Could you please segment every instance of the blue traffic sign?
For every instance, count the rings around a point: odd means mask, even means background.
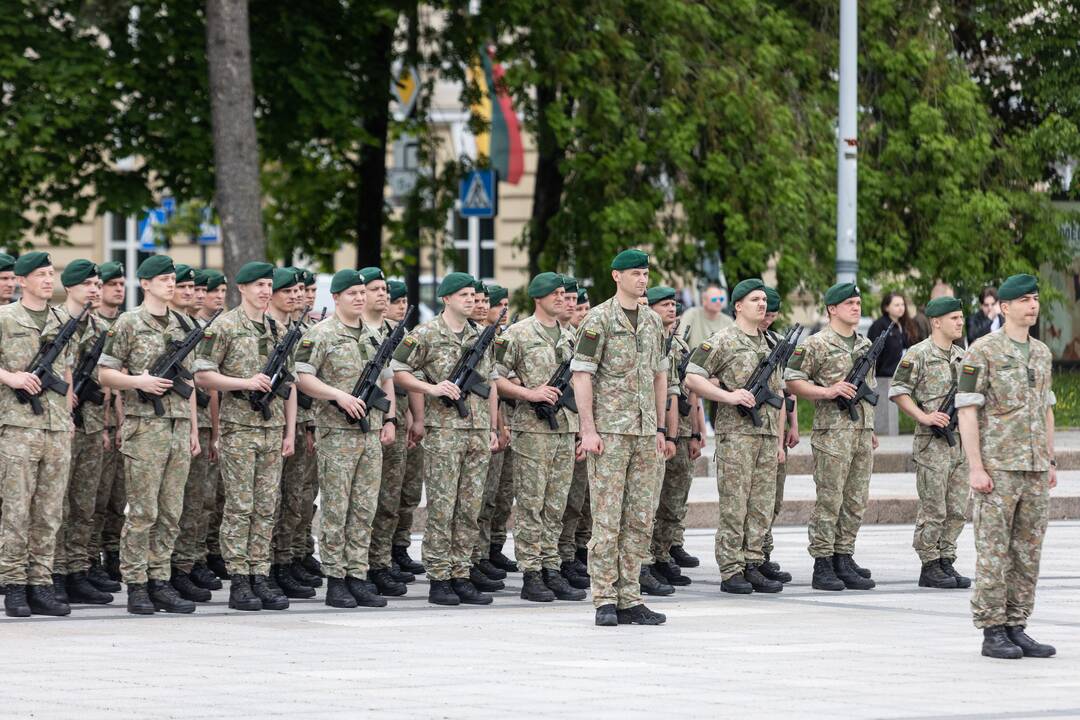
[[[155,231],[155,227],[163,224],[167,221],[166,212],[163,208],[156,208],[147,211],[147,214],[139,221],[137,229],[137,234],[140,250],[146,252],[154,252],[157,248],[157,236]]]
[[[497,213],[497,179],[495,169],[470,171],[460,183],[459,215],[464,218],[494,218]]]

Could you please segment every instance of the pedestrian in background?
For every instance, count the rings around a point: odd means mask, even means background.
[[[892,332],[886,340],[884,348],[878,359],[875,371],[877,379],[879,398],[887,398],[892,377],[905,350],[911,346],[911,339],[913,332],[912,323],[907,313],[907,303],[902,294],[890,292],[883,297],[880,308],[882,314],[871,326],[868,332],[868,338],[873,342],[891,326],[895,326]],[[897,435],[899,431],[899,421],[897,408],[894,403],[879,400],[874,413],[874,430],[879,435]]]

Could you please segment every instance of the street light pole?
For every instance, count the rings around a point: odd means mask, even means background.
[[[856,282],[858,268],[857,249],[857,40],[858,33],[857,16],[857,0],[840,0],[839,110],[837,144],[838,152],[837,179],[837,211],[836,268],[837,282]]]

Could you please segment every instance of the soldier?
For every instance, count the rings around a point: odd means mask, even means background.
[[[722,578],[721,591],[745,595],[754,592],[776,593],[783,589],[782,582],[765,577],[758,567],[764,562],[762,545],[770,524],[775,500],[776,467],[784,452],[784,415],[766,403],[757,408],[761,423],[758,427],[738,409],[755,409],[755,395],[744,388],[758,365],[771,351],[759,327],[766,313],[767,298],[762,280],[750,279],[736,284],[731,293],[735,311],[735,324],[714,334],[694,350],[687,369],[687,388],[716,403],[717,413],[713,420],[716,433],[715,457],[720,509],[715,551]],[[783,393],[780,368],[768,380],[769,391],[778,396]],[[720,386],[714,386],[708,379],[716,377]]]
[[[518,572],[517,564],[503,553],[502,549],[507,539],[507,526],[514,499],[514,474],[513,453],[510,444],[510,429],[509,418],[514,411],[510,402],[500,402],[500,437],[503,459],[493,494],[486,498],[484,508],[481,514],[481,540],[479,557],[487,559],[496,571],[495,576],[511,572]],[[489,287],[489,299],[491,307],[488,313],[487,324],[493,324],[505,307],[509,313],[504,316],[502,332],[511,324],[512,318],[509,312],[508,290],[493,282]]]
[[[14,272],[15,258],[8,254],[0,252],[0,305],[10,304],[14,296],[17,285],[17,279]]]
[[[964,357],[956,397],[963,446],[970,469],[970,485],[974,493],[974,528],[977,557],[975,589],[970,600],[975,624],[985,632],[981,655],[997,658],[1050,657],[1057,652],[1052,646],[1038,643],[1024,632],[1033,607],[1041,550],[1049,513],[1049,492],[1057,483],[1053,444],[1055,396],[1051,388],[1051,355],[1046,345],[1028,334],[1038,320],[1040,303],[1037,279],[1030,275],[1013,275],[998,288],[998,299],[1005,319],[1002,329],[975,340]]]
[[[587,463],[585,459],[577,459],[579,454],[575,449],[575,459],[573,476],[563,516],[563,525],[559,540],[559,551],[561,562],[560,571],[572,587],[582,589],[590,587],[590,579],[588,575],[586,563],[587,558],[585,546],[591,536],[591,514],[590,510]],[[570,328],[575,336],[580,325],[590,308],[589,298],[586,289],[578,288],[574,312],[570,320]]]
[[[314,587],[321,587],[324,575],[319,560],[314,556],[315,540],[312,531],[312,523],[316,507],[315,501],[318,494],[317,457],[314,452],[308,455],[307,480],[304,489],[306,499],[299,532],[293,533],[292,563],[291,571],[300,583]],[[315,308],[317,287],[315,275],[309,270],[297,268],[299,275],[299,283],[303,289],[303,300],[295,316],[307,328],[324,319],[326,308]],[[308,408],[299,407],[301,398],[298,393],[298,416],[304,420],[305,432],[314,432],[312,408],[309,398],[303,404],[309,404]],[[312,308],[307,317],[301,317],[306,306]]]
[[[500,447],[495,420],[499,393],[493,384],[485,401],[472,392],[463,398],[459,387],[447,378],[464,351],[477,342],[480,331],[468,321],[474,309],[475,281],[468,273],[453,272],[444,277],[436,292],[445,304],[442,314],[415,329],[396,350],[391,365],[395,382],[407,391],[421,393],[431,399],[425,408],[411,406],[416,424],[422,418],[424,427],[424,484],[426,488],[428,517],[422,549],[424,562],[430,582],[429,602],[440,605],[491,604],[492,598],[479,592],[470,580],[471,555],[478,539],[477,522],[490,455]],[[490,347],[475,369],[484,379],[496,379]],[[440,398],[464,400],[468,411],[465,418]],[[417,374],[427,377],[431,382],[418,379]]]
[[[581,427],[580,454],[588,454],[588,470],[593,520],[593,536],[589,543],[588,566],[598,626],[625,624],[659,625],[667,620],[663,614],[652,612],[642,603],[639,582],[642,558],[647,554],[660,479],[660,458],[665,456],[667,428],[662,423],[666,403],[668,363],[663,351],[663,329],[659,316],[639,304],[648,283],[649,257],[636,249],[620,252],[610,264],[616,288],[615,297],[591,309],[581,324],[571,368]]]
[[[867,504],[869,483],[877,441],[873,431],[873,413],[869,404],[859,403],[857,420],[852,420],[847,411],[837,407],[836,398],[853,399],[858,389],[845,380],[857,359],[869,349],[871,342],[855,332],[861,316],[861,299],[858,287],[852,283],[839,283],[829,288],[824,297],[829,323],[825,329],[809,338],[796,349],[788,362],[784,378],[791,393],[814,403],[815,411],[811,442],[815,466],[816,502],[808,525],[809,551],[814,560],[812,587],[819,590],[871,589],[876,585],[870,578],[870,571],[857,565],[853,559],[855,541]],[[866,382],[874,388],[873,373],[868,373]]]
[[[127,510],[120,548],[121,571],[128,590],[127,610],[133,614],[151,614],[159,610],[172,613],[192,613],[196,604],[181,597],[170,583],[171,561],[191,458],[200,452],[194,391],[187,401],[171,390],[172,381],[149,374],[149,368],[174,340],[181,340],[184,334],[176,317],[169,312],[168,303],[175,293],[175,266],[167,255],[152,255],[139,266],[137,273],[145,300],[136,311],[122,315],[111,328],[99,362],[100,383],[123,393],[124,420],[121,433],[121,451],[125,457],[124,463]],[[157,397],[165,412],[156,416],[153,404],[140,399],[146,396]]]
[[[944,589],[970,587],[970,579],[960,575],[953,566],[957,551],[956,541],[964,526],[968,496],[967,478],[968,470],[961,443],[955,433],[952,447],[945,438],[934,435],[934,430],[948,429],[952,419],[943,404],[947,396],[955,391],[959,364],[964,351],[953,342],[963,336],[965,324],[960,301],[949,296],[932,299],[926,306],[924,312],[931,326],[931,336],[908,349],[896,370],[889,392],[890,399],[917,423],[913,443],[913,458],[916,465],[916,482],[919,501],[913,544],[922,565],[918,586]]]
[[[221,547],[231,582],[229,608],[248,611],[288,609],[289,599],[269,583],[271,537],[280,493],[282,459],[293,454],[295,437],[296,387],[291,387],[287,401],[271,396],[269,420],[251,406],[250,393],[269,393],[272,389],[271,380],[263,371],[272,352],[287,330],[265,313],[272,292],[274,265],[253,261],[242,266],[236,277],[242,304],[222,314],[206,331],[194,364],[197,385],[206,390],[222,392],[219,408],[221,428],[219,454],[225,494],[225,502],[221,530]]]
[[[392,374],[387,368],[379,379],[392,407],[386,417],[375,408],[368,409],[351,392],[356,380],[375,352],[369,329],[361,321],[366,299],[364,276],[356,270],[346,269],[334,274],[330,289],[336,304],[335,315],[319,323],[306,332],[297,354],[297,369],[302,390],[316,400],[317,447],[322,506],[320,550],[327,579],[326,605],[339,608],[384,607],[388,601],[375,592],[375,586],[365,581],[368,569],[372,523],[378,501],[382,461],[382,446],[393,445],[396,428]],[[359,423],[353,422],[367,416],[371,430],[365,433]]]
[[[214,488],[207,513],[202,523],[206,527],[205,554],[205,563],[208,569],[221,580],[228,579],[228,573],[220,549],[220,532],[224,503],[224,489],[220,471],[218,448],[220,435],[219,405],[220,393],[210,392],[211,442],[213,457],[206,458],[210,463],[210,485]],[[227,293],[227,279],[224,274],[216,270],[206,270],[207,282],[207,291],[203,308],[199,311],[198,319],[205,325],[216,312],[225,308],[225,301]]]
[[[558,273],[544,272],[534,277],[528,287],[528,296],[534,300],[534,315],[512,326],[495,341],[499,391],[501,396],[517,400],[511,422],[515,452],[515,494],[518,504],[515,534],[515,553],[524,574],[521,597],[532,602],[585,599],[585,590],[572,588],[560,572],[558,542],[567,495],[572,478],[578,415],[564,408],[554,411],[552,417],[555,427],[537,415],[533,403],[555,405],[562,392],[549,384],[557,369],[572,358],[573,342],[570,330],[560,326],[558,318],[564,315],[564,285]]]

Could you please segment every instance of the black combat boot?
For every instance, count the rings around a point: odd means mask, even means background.
[[[475,588],[483,592],[495,592],[505,589],[505,583],[500,580],[494,580],[485,575],[475,564],[470,568],[469,575],[469,579]]]
[[[406,585],[395,581],[387,568],[380,568],[368,571],[368,578],[376,587],[378,594],[385,596],[398,596],[405,595],[407,591]]]
[[[267,575],[251,575],[250,578],[252,592],[261,602],[263,609],[270,610],[286,610],[289,606],[289,600],[282,592],[273,590],[268,581]]]
[[[196,606],[193,601],[183,598],[169,581],[150,579],[147,584],[147,591],[155,610],[163,611],[167,613],[177,613],[181,614],[194,613]]]
[[[518,572],[518,567],[516,562],[510,559],[502,553],[503,543],[491,543],[489,549],[489,561],[497,568],[505,572]]]
[[[306,570],[313,575],[320,578],[325,577],[320,561],[314,557],[313,553],[309,553],[301,558],[301,563]]]
[[[87,573],[87,578],[90,583],[100,591],[108,593],[116,593],[121,591],[122,587],[120,583],[112,579],[104,569],[99,561],[94,560]]]
[[[853,556],[849,555],[850,563],[855,573],[866,579],[870,579],[872,577],[872,573],[869,569],[859,566],[854,560]]]
[[[146,583],[127,583],[127,612],[131,614],[142,615],[152,615],[156,612],[155,607],[148,594]]]
[[[582,589],[578,589],[571,586],[558,570],[543,568],[541,574],[544,585],[554,593],[556,599],[567,601],[579,601],[585,599],[587,593]]]
[[[172,586],[181,598],[193,602],[209,602],[212,598],[212,593],[208,590],[201,588],[194,584],[189,574],[174,568],[170,582]],[[153,597],[153,590],[151,586],[151,594]]]
[[[721,585],[721,591],[733,594],[751,594],[754,590],[753,586],[747,581],[743,573],[739,572],[726,579],[722,580]]]
[[[415,582],[416,578],[414,574],[401,568],[391,561],[389,572],[394,581],[403,584],[409,584]]]
[[[744,578],[752,587],[754,592],[771,593],[777,593],[783,591],[783,583],[777,580],[767,578],[760,570],[760,565],[748,565],[744,574]]]
[[[1023,657],[1024,653],[1023,649],[1012,641],[1006,631],[1005,626],[1000,625],[984,628],[984,639],[981,651],[983,656],[1001,659],[1019,659]]]
[[[479,605],[486,605],[490,604],[494,601],[490,596],[482,594],[469,579],[463,578],[453,578],[450,583],[451,588],[458,597],[462,604]]]
[[[944,571],[937,559],[923,564],[918,582],[918,586],[938,589],[954,589],[958,586],[956,579]]]
[[[859,573],[858,572],[850,555],[844,555],[838,554],[833,556],[833,566],[836,577],[844,584],[847,589],[867,590],[872,589],[876,586],[875,582]]]
[[[944,572],[952,577],[956,580],[956,587],[963,589],[970,588],[971,584],[971,580],[957,572],[953,565],[953,559],[949,558],[941,558],[939,562]]]
[[[5,614],[9,617],[30,617],[32,613],[27,600],[27,590],[25,585],[6,585],[4,595]]]
[[[416,575],[425,574],[425,568],[423,564],[413,559],[409,556],[407,546],[394,545],[392,549],[392,559],[402,570],[410,572]]]
[[[613,627],[619,625],[618,613],[617,615],[616,605],[612,604],[606,604],[596,608],[595,614],[595,625],[600,626],[609,626]]]
[[[357,607],[357,601],[349,591],[344,578],[326,577],[327,587],[325,598],[325,604],[328,606],[341,609],[352,609]]]
[[[683,575],[678,565],[672,560],[666,561],[659,561],[653,564],[652,569],[653,574],[660,580],[674,586],[686,586],[691,584],[692,580],[687,576]]]
[[[387,600],[375,592],[371,591],[370,584],[361,579],[350,576],[346,576],[345,581],[347,589],[356,601],[357,605],[361,607],[373,607],[371,608],[384,607],[387,605]]]
[[[220,580],[231,579],[224,561],[222,555],[218,554],[208,554],[206,560],[206,567],[217,576]]]
[[[67,592],[70,603],[83,604],[95,604],[99,605],[108,604],[113,601],[113,596],[96,588],[88,579],[87,573],[79,572],[67,575]]]
[[[300,584],[315,588],[321,587],[323,583],[322,577],[309,572],[300,558],[295,558],[289,567],[289,570],[295,580]]]
[[[261,611],[263,607],[261,599],[253,593],[249,577],[250,576],[238,574],[231,576],[230,596],[228,604],[228,608],[245,611]]]
[[[626,609],[617,610],[617,619],[619,624],[629,624],[654,626],[664,624],[666,617],[664,614],[652,611],[643,604]]]
[[[104,568],[110,579],[117,582],[122,580],[120,569],[119,551],[104,551]]]
[[[769,579],[778,581],[785,584],[792,581],[792,575],[788,572],[782,570],[779,564],[770,560],[770,555],[766,552],[764,561],[758,568],[762,575]]]
[[[560,572],[567,581],[570,586],[577,589],[586,589],[590,587],[590,578],[578,572],[575,562],[571,561],[563,561],[561,565]]]
[[[677,545],[670,548],[669,553],[672,558],[679,567],[684,568],[694,568],[700,566],[700,559],[687,553],[682,545]]]
[[[434,580],[430,581],[429,596],[429,603],[438,605],[451,606],[455,606],[460,604],[460,599],[451,587],[450,582],[445,580],[441,581]]]
[[[492,580],[504,580],[507,576],[507,572],[504,570],[499,568],[490,559],[483,559],[474,565],[485,575]]]
[[[523,599],[535,602],[553,602],[556,598],[555,593],[544,582],[539,572],[533,571],[524,571],[523,576],[523,583],[520,596]]]
[[[841,591],[845,589],[845,583],[838,578],[833,567],[833,560],[832,556],[815,558],[812,580],[812,588],[818,590],[837,591]]]
[[[69,615],[71,611],[69,604],[61,601],[56,597],[54,585],[29,585],[27,589],[27,603],[33,615],[64,616]]]
[[[271,576],[276,576],[277,584],[281,591],[287,598],[306,599],[312,598],[316,596],[316,592],[315,588],[300,583],[294,578],[287,565],[273,565],[271,568]]]
[[[675,591],[674,587],[666,583],[662,583],[654,576],[646,565],[642,565],[639,575],[640,590],[644,593],[657,596],[667,596],[673,594]]]
[[[55,600],[65,604],[69,602],[66,585],[67,575],[55,573],[51,575]]]
[[[589,575],[587,563],[583,561],[580,558],[576,557],[571,561],[575,569],[576,573],[583,576],[587,579],[589,579]]]
[[[213,591],[222,589],[222,583],[215,573],[210,570],[204,563],[196,563],[189,575],[193,583],[199,587],[204,589]]]
[[[1039,643],[1026,634],[1024,626],[1006,626],[1005,630],[1008,638],[1012,643],[1021,648],[1023,655],[1027,657],[1042,658],[1048,658],[1056,655],[1056,649],[1051,645]]]

